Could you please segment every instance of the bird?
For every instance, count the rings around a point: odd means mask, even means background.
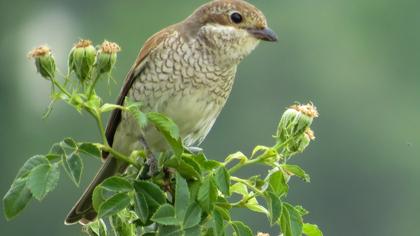
[[[183,21],[165,28],[152,36],[146,41],[133,65],[127,75],[116,104],[123,105],[126,97],[142,104],[142,112],[158,112],[165,115],[173,120],[179,128],[180,136],[185,147],[192,147],[200,145],[212,127],[225,104],[231,92],[238,66],[242,60],[246,57],[256,48],[260,41],[274,42],[278,40],[276,33],[269,28],[265,15],[255,6],[244,0],[213,0],[201,6]],[[143,149],[147,145],[151,152],[160,152],[168,149],[168,145],[163,136],[153,126],[148,126],[142,129],[130,113],[119,110],[114,110],[111,115],[106,130],[107,141],[112,148],[125,155],[130,155],[132,151]],[[107,153],[103,153],[104,163],[81,197],[69,213],[64,223],[68,225],[78,223],[84,225],[96,220],[97,214],[92,206],[92,196],[94,188],[109,177],[123,173],[129,165],[118,160]]]

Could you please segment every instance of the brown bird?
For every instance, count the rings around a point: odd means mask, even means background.
[[[187,147],[200,144],[208,133],[225,104],[233,85],[238,63],[253,51],[260,41],[277,41],[277,36],[268,26],[264,14],[254,6],[242,0],[214,0],[200,7],[190,16],[180,23],[168,27],[157,33],[147,40],[138,57],[128,74],[116,104],[123,104],[125,97],[141,102],[143,111],[154,111],[162,113],[174,120],[179,127],[180,133],[183,143]],[[150,126],[141,130],[137,122],[130,114],[116,110],[111,115],[106,132],[109,144],[119,152],[128,155],[134,150],[144,149],[145,142],[153,153],[168,149],[167,143],[161,134]],[[82,196],[70,212],[65,221],[66,224],[80,223],[85,224],[94,220],[97,214],[92,206],[92,194],[95,187],[108,177],[124,172],[128,165],[119,161],[105,153],[106,160],[96,176]]]

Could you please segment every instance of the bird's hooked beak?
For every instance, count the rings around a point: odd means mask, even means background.
[[[268,27],[260,29],[255,28],[251,28],[247,30],[247,31],[256,38],[260,40],[271,42],[275,42],[278,41],[278,38],[275,32],[269,28]]]

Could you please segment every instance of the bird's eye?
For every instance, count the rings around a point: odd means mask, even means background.
[[[234,22],[236,24],[238,24],[242,22],[243,20],[243,18],[241,14],[237,12],[233,12],[230,16],[230,17],[233,23]]]

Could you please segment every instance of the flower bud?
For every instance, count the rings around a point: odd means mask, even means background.
[[[76,75],[82,82],[89,78],[89,75],[92,69],[95,62],[96,54],[96,50],[91,41],[89,40],[81,40],[71,49],[69,57],[69,70],[74,71]]]
[[[96,64],[97,69],[100,74],[107,73],[111,72],[116,62],[117,57],[117,53],[121,50],[119,46],[115,43],[106,41],[104,41],[101,46],[98,52]]]
[[[297,137],[305,132],[309,128],[312,123],[314,118],[318,117],[319,115],[316,108],[313,104],[310,103],[305,105],[294,105],[287,109],[283,115],[278,126],[277,133],[276,137],[282,142],[284,142],[290,138]]]
[[[39,47],[34,49],[29,53],[28,57],[33,58],[35,59],[35,63],[37,70],[42,76],[43,78],[47,79],[51,79],[55,77],[56,68],[55,61],[49,48],[45,46],[41,46]]]

